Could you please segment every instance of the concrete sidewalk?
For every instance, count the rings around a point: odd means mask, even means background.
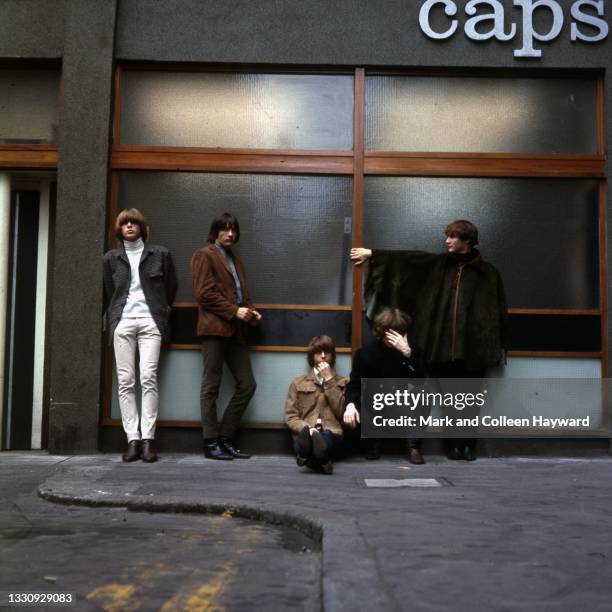
[[[256,456],[249,460],[217,462],[193,455],[164,455],[157,464],[124,464],[114,455],[68,457],[38,490],[43,499],[61,503],[127,507],[133,511],[223,513],[292,526],[322,540],[322,594],[324,610],[561,610],[574,609],[591,611],[612,609],[612,461],[608,458],[586,459],[480,459],[472,464],[433,457],[425,466],[412,466],[402,459],[383,459],[372,463],[357,459],[336,463],[334,476],[319,475],[297,468],[291,456]]]

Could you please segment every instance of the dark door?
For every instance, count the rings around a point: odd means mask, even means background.
[[[4,414],[5,418],[4,429],[5,433],[4,448],[10,450],[31,449],[33,390],[37,269],[38,236],[40,195],[38,191],[16,191],[12,193],[9,274],[9,290],[7,304],[7,327],[6,342]]]

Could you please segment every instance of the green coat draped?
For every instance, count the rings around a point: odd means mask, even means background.
[[[478,370],[500,364],[506,344],[507,308],[504,290],[500,275],[494,266],[482,260],[475,248],[470,259],[447,254],[434,254],[418,251],[373,251],[365,284],[366,315],[371,319],[384,307],[400,308],[413,317],[411,341],[422,349],[426,364],[446,363],[457,360],[464,360],[469,370]]]

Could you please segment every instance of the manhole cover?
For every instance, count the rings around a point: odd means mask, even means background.
[[[383,478],[381,479],[364,479],[366,487],[375,488],[388,488],[411,487],[418,488],[437,487],[441,487],[444,485],[435,478],[413,478],[399,479]]]

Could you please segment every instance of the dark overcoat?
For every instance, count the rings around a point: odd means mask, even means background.
[[[373,251],[365,287],[366,313],[370,319],[385,306],[399,308],[413,316],[412,342],[422,349],[426,365],[464,360],[467,369],[475,371],[499,364],[506,346],[507,308],[504,290],[500,275],[494,266],[482,260],[477,250],[473,249],[469,258],[463,258],[450,254],[434,254],[418,251]]]

